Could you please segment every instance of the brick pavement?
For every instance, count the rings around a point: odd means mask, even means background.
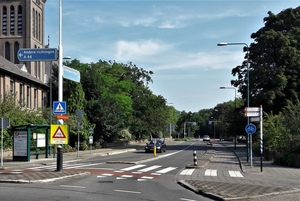
[[[232,142],[222,142],[214,142],[212,147],[208,146],[208,157],[204,154],[198,161],[202,158],[206,158],[210,161],[203,166],[200,167],[186,166],[190,169],[195,169],[191,175],[179,175],[177,179],[179,184],[198,193],[216,200],[234,200],[257,199],[262,197],[283,194],[299,193],[294,196],[293,201],[297,195],[300,195],[300,169],[279,166],[267,161],[263,161],[263,169],[261,169],[260,157],[252,156],[252,167],[251,164],[251,160],[247,161],[247,154],[246,145],[242,144],[238,144],[235,150]],[[206,170],[216,170],[215,175],[205,175]],[[236,173],[236,172],[240,172],[239,177],[230,176],[229,171]],[[212,156],[211,153],[215,153]]]

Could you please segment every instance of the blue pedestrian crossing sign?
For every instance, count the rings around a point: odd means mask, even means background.
[[[254,134],[256,131],[256,126],[253,124],[248,124],[247,126],[246,124],[245,130],[247,134]]]
[[[53,104],[53,114],[66,114],[66,102],[64,101],[54,101]]]

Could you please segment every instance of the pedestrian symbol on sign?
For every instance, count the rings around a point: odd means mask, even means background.
[[[53,104],[53,114],[66,114],[66,102],[64,101],[59,101],[61,102],[57,101],[54,101]]]
[[[55,111],[56,112],[64,112],[64,110],[61,104],[59,103],[56,108]]]

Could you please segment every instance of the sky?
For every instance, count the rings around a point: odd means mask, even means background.
[[[263,18],[268,16],[268,11],[277,14],[285,9],[298,7],[300,0],[282,0],[278,1],[270,0],[237,0],[233,1],[225,0],[155,0],[134,0],[130,1],[120,0],[61,0],[62,16],[61,43],[64,57],[69,56],[83,63],[95,63],[101,60],[123,63],[131,62],[141,68],[155,73],[151,76],[154,82],[148,86],[154,94],[163,96],[167,100],[167,104],[179,111],[196,112],[200,110],[213,108],[218,104],[235,99],[235,90],[227,89],[221,90],[220,87],[231,87],[230,81],[237,78],[231,75],[232,69],[244,61],[243,45],[217,46],[218,42],[243,43],[250,45],[253,41],[250,36],[264,26]],[[49,43],[51,48],[59,48],[59,0],[48,0],[45,5],[45,44]],[[237,97],[241,96],[237,92]]]

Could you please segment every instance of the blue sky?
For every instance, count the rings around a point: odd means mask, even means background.
[[[179,1],[175,0],[155,1],[148,0],[120,1],[109,0],[105,1],[99,0],[62,0],[62,36],[63,56],[69,56],[83,63],[89,63],[101,60],[114,60],[119,63],[126,63],[130,61],[137,66],[155,72],[152,76],[153,82],[149,87],[155,95],[161,95],[179,111],[193,112],[214,107],[218,104],[234,99],[234,90],[219,90],[221,86],[230,87],[230,80],[235,79],[231,74],[231,69],[242,63],[244,55],[242,51],[243,46],[235,46],[217,47],[218,42],[231,42],[252,43],[250,35],[264,26],[263,18],[267,16],[267,12],[271,11],[276,14],[287,8],[296,8],[299,4],[299,0],[262,1],[256,0],[247,1],[243,0],[227,1],[205,0]],[[45,5],[45,45],[49,35],[51,48],[58,48],[59,40],[59,0],[48,0]]]

